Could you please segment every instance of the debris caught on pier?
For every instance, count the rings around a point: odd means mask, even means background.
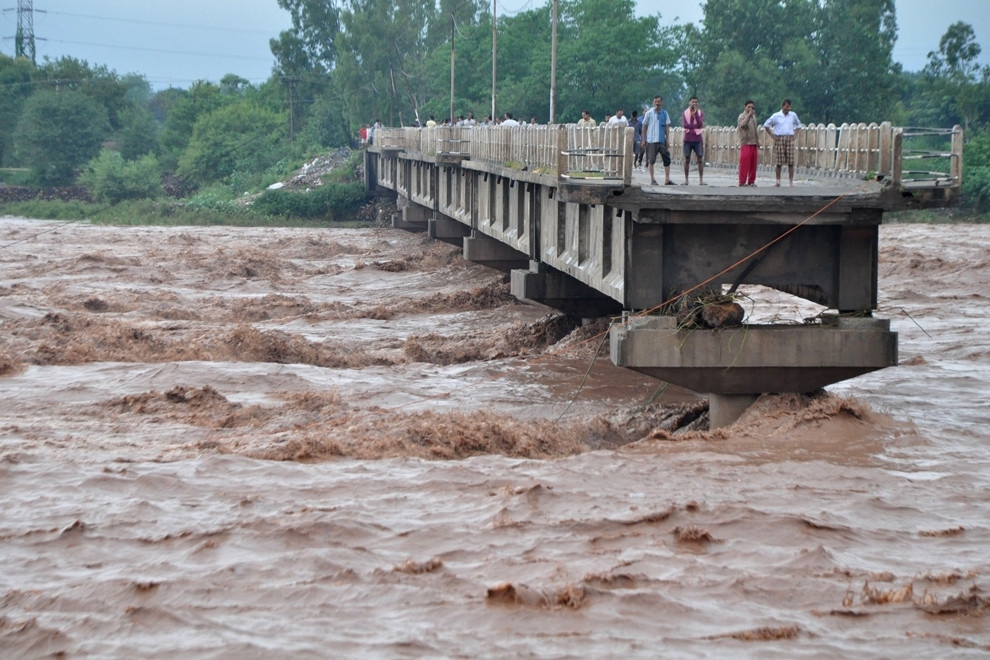
[[[745,316],[745,309],[736,301],[735,296],[711,292],[688,299],[683,297],[677,304],[675,315],[679,329],[712,329],[726,327],[733,327],[741,325]]]

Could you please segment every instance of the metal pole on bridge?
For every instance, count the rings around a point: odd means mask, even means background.
[[[555,124],[556,77],[557,43],[557,28],[558,18],[559,0],[554,0],[553,5],[552,28],[551,78],[550,85],[550,101],[549,124]]]

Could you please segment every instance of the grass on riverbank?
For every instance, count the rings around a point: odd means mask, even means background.
[[[903,223],[926,224],[983,223],[990,223],[990,213],[979,213],[971,209],[963,208],[941,208],[937,209],[928,209],[884,213],[883,220],[885,224]]]
[[[373,225],[370,221],[356,217],[352,219],[334,219],[263,214],[250,208],[231,204],[212,206],[188,205],[171,200],[167,201],[139,200],[110,205],[93,203],[32,200],[0,204],[0,215],[38,219],[59,220],[86,220],[95,224],[129,226],[153,225],[166,226],[206,226],[215,225],[238,226],[305,227],[365,227]]]

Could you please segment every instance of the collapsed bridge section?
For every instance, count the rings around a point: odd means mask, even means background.
[[[730,423],[762,392],[804,392],[897,363],[896,338],[885,321],[871,318],[877,304],[878,229],[885,211],[955,205],[958,201],[963,143],[958,129],[946,134],[948,145],[940,155],[945,173],[925,171],[920,177],[905,168],[904,130],[886,125],[807,128],[799,145],[798,186],[775,187],[767,169],[758,188],[738,187],[731,165],[739,155],[729,130],[706,128],[706,185],[652,186],[646,173],[633,169],[632,129],[564,126],[382,129],[366,152],[366,178],[370,192],[396,195],[400,212],[393,224],[462,246],[464,258],[510,272],[513,294],[577,317],[624,316],[611,332],[611,358],[617,364],[711,396],[713,427]],[[711,329],[683,326],[674,319],[678,301],[731,291],[744,284],[765,285],[832,309],[831,321],[789,326],[757,325]],[[674,130],[671,145],[680,143]]]

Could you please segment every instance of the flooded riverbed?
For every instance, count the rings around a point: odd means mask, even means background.
[[[890,657],[900,655],[983,658],[990,649],[990,502],[990,394],[989,226],[887,225],[880,229],[880,312],[900,335],[900,366],[838,384],[822,397],[765,396],[731,428],[703,432],[704,400],[610,364],[601,342],[606,323],[577,328],[543,309],[515,302],[501,274],[463,261],[454,247],[395,230],[108,227],[3,218],[0,225],[0,645],[3,657],[401,657]],[[754,291],[749,317],[801,320],[805,305]]]

